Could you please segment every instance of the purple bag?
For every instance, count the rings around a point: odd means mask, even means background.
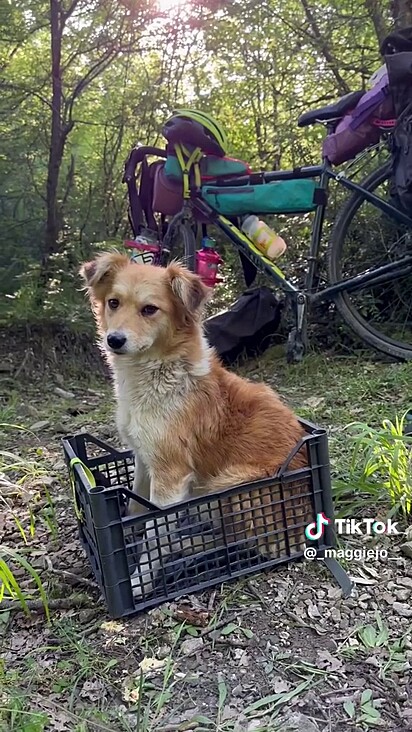
[[[393,103],[389,85],[387,72],[385,72],[373,88],[364,94],[354,109],[345,115],[338,124],[334,132],[328,135],[323,141],[323,155],[333,164],[338,165],[353,158],[360,152],[370,145],[378,143],[381,134],[378,127],[372,123],[377,119],[387,120],[394,117]]]
[[[154,212],[172,216],[178,213],[183,208],[183,186],[182,182],[171,180],[165,175],[164,168],[164,162],[155,167],[152,204],[152,208]]]

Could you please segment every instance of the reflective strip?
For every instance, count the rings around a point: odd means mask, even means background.
[[[96,483],[95,478],[93,474],[90,470],[78,457],[73,457],[69,463],[70,475],[70,481],[72,490],[72,494],[76,518],[80,521],[83,521],[83,514],[82,509],[78,506],[75,487],[74,465],[80,465],[84,472],[91,487],[94,488],[96,487]]]

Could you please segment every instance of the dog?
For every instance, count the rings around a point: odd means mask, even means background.
[[[113,251],[83,265],[80,271],[90,298],[103,350],[113,373],[117,406],[117,425],[121,437],[135,452],[134,492],[163,509],[191,497],[213,495],[229,487],[264,478],[273,478],[305,433],[298,419],[269,386],[249,381],[225,369],[204,337],[202,330],[202,311],[211,293],[199,277],[175,262],[164,268],[132,263],[127,256]],[[295,496],[297,483],[285,482],[279,495],[279,484],[268,481],[266,487],[212,501],[212,522],[218,520],[226,542],[253,537],[260,553],[277,556],[289,546],[288,530],[296,531],[296,548],[302,548],[304,523],[312,518],[310,497],[300,488]],[[134,578],[134,595],[138,597],[152,592],[163,557],[173,552],[179,542],[174,528],[163,518],[163,529],[147,526],[141,557]],[[288,471],[306,467],[308,457],[302,448],[291,460]],[[128,512],[134,514],[147,510],[137,501],[131,501]]]

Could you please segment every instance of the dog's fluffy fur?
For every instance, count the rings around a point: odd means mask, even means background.
[[[131,263],[126,255],[107,252],[80,269],[90,296],[102,343],[113,372],[117,399],[117,422],[120,435],[134,450],[136,457],[134,491],[161,507],[176,503],[192,495],[206,494],[255,479],[273,476],[302,436],[303,430],[293,413],[268,386],[248,381],[224,369],[202,335],[201,312],[209,293],[198,277],[176,263],[163,268]],[[267,533],[279,523],[283,526],[308,512],[308,505],[297,510],[290,499],[286,509],[273,506],[272,489],[253,491],[248,497],[247,512],[242,501],[242,521],[237,525],[231,520],[233,534]],[[301,452],[294,457],[290,468],[299,468],[306,464],[307,456]],[[116,350],[109,346],[110,335],[125,338],[124,345]],[[274,551],[267,536],[262,542],[265,551]],[[284,498],[291,498],[294,486],[286,485]],[[227,500],[232,516],[235,499]]]

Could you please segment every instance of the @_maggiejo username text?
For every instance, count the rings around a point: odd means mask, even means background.
[[[317,559],[321,561],[328,558],[351,561],[377,561],[386,560],[388,557],[388,551],[384,548],[346,548],[342,549],[328,548],[324,549],[319,553],[317,547],[306,547],[304,550],[304,558],[310,561]]]

